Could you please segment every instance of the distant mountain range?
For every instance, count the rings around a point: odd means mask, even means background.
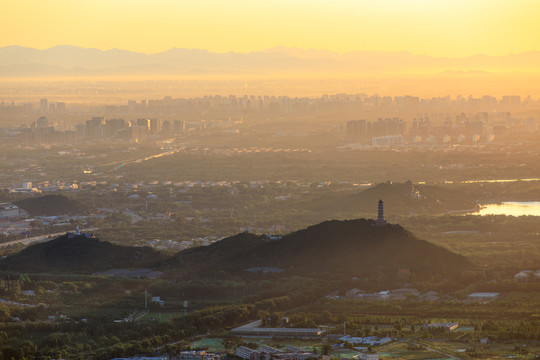
[[[460,58],[448,58],[417,55],[406,52],[351,52],[342,54],[326,51],[279,47],[257,52],[243,53],[215,53],[204,50],[175,48],[159,53],[147,54],[116,49],[104,50],[63,45],[41,50],[17,46],[0,47],[0,76],[7,77],[93,76],[176,75],[206,75],[210,74],[233,75],[310,74],[341,74],[345,73],[364,74],[390,74],[406,72],[455,73],[512,72],[537,72],[540,68],[540,50],[503,56],[478,55]]]

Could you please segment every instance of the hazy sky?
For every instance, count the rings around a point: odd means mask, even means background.
[[[83,0],[18,0],[4,2],[0,9],[0,46],[19,45],[42,49],[65,44],[103,49],[117,48],[150,53],[163,51],[173,47],[206,49],[217,52],[247,52],[282,46],[331,50],[339,52],[376,50],[383,51],[402,51],[435,56],[466,56],[475,54],[502,55],[540,49],[540,1],[532,0],[305,0]]]

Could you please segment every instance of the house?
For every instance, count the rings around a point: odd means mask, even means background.
[[[440,298],[437,291],[429,291],[425,293],[418,296],[418,299],[422,301],[436,301],[440,299]]]
[[[529,270],[523,270],[518,273],[514,275],[514,280],[521,281],[528,281],[531,277],[533,273],[533,271]]]
[[[151,303],[158,304],[161,306],[164,306],[165,302],[166,301],[161,300],[159,296],[154,296],[156,297],[152,297],[151,302]]]
[[[345,293],[345,296],[348,298],[352,298],[356,297],[359,293],[362,293],[362,291],[356,288],[353,288]]]

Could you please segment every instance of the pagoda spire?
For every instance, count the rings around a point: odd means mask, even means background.
[[[378,219],[377,217],[376,225],[379,226],[386,225],[387,223],[384,219],[384,203],[382,199],[380,199],[378,203]]]

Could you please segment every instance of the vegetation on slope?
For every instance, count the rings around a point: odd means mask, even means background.
[[[117,245],[102,241],[94,237],[88,238],[82,235],[70,237],[66,234],[50,241],[29,246],[18,253],[3,260],[0,264],[4,269],[23,271],[28,272],[32,271],[41,272],[80,272],[85,273],[114,268],[132,268],[149,266],[164,259],[164,255],[157,251],[148,247],[130,247]]]
[[[53,216],[66,214],[75,215],[75,214],[82,215],[89,213],[89,209],[78,202],[62,195],[46,195],[44,196],[27,198],[20,200],[14,202],[16,205],[25,210],[32,216]]]

